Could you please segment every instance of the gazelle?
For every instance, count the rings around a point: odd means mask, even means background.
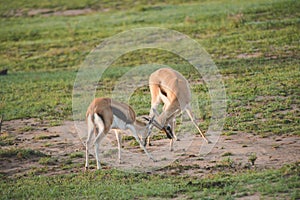
[[[101,169],[101,166],[99,158],[98,149],[100,142],[108,132],[112,129],[116,129],[115,132],[117,138],[118,146],[118,154],[119,162],[121,162],[121,137],[120,133],[117,129],[121,130],[125,130],[129,129],[132,133],[135,138],[140,145],[140,146],[151,160],[155,161],[145,148],[146,140],[150,132],[149,125],[153,122],[150,120],[148,124],[136,120],[136,115],[133,109],[129,105],[113,100],[109,98],[95,98],[91,103],[88,108],[86,113],[86,117],[88,129],[88,134],[86,142],[86,159],[85,168],[88,169],[89,165],[88,160],[89,150],[89,146],[93,132],[95,133],[96,137],[93,144],[94,144],[95,155],[97,164],[97,169]],[[139,135],[141,136],[142,141],[140,140]]]
[[[149,84],[151,96],[151,102],[150,117],[158,115],[156,122],[167,135],[170,140],[170,150],[173,151],[173,146],[174,140],[178,140],[174,131],[176,123],[175,117],[180,114],[186,111],[192,122],[206,142],[209,143],[196,123],[190,104],[191,100],[191,94],[189,84],[187,80],[178,72],[170,68],[161,68],[151,74],[149,78]],[[159,115],[157,113],[157,108],[160,103],[164,104],[162,113]],[[150,136],[148,139],[148,144],[150,144]]]

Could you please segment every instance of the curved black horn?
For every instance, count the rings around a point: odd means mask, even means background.
[[[151,117],[145,117],[145,116],[141,118],[146,119],[144,120],[148,121],[149,126],[151,123],[153,125],[160,130],[164,129],[163,128],[163,126],[162,126],[155,120],[155,116],[154,116],[150,118]]]
[[[148,117],[143,116],[142,118],[149,122],[150,120],[150,118]]]

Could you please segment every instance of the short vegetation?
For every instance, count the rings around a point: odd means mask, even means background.
[[[217,65],[225,85],[227,98],[227,116],[224,127],[224,135],[233,135],[244,132],[265,137],[280,135],[293,135],[300,136],[300,116],[299,112],[300,98],[299,69],[300,51],[299,17],[300,1],[291,0],[199,1],[182,1],[176,0],[162,1],[136,1],[128,0],[119,2],[83,0],[69,1],[34,1],[30,0],[20,1],[0,0],[0,70],[8,69],[8,74],[0,77],[0,114],[7,120],[27,118],[37,118],[43,120],[72,120],[72,90],[77,71],[89,52],[106,38],[127,30],[144,27],[162,27],[178,31],[189,36],[203,46]],[[151,174],[124,172],[109,169],[100,172],[78,173],[46,177],[33,175],[16,179],[0,175],[0,199],[68,199],[72,198],[87,199],[172,199],[233,199],[246,196],[270,199],[300,199],[299,163],[287,164],[280,169],[257,171],[253,168],[233,174],[224,172],[201,179],[190,176],[167,176]],[[210,102],[208,90],[204,84],[197,84],[202,81],[196,79],[196,72],[189,63],[174,54],[157,49],[143,49],[133,52],[129,52],[115,61],[105,72],[97,90],[97,96],[109,96],[118,78],[134,66],[144,64],[159,63],[179,69],[191,82],[192,91],[198,95],[199,115],[204,131],[208,128],[211,116]],[[58,159],[33,150],[16,148],[7,150],[5,146],[14,144],[14,138],[4,133],[0,135],[0,161],[11,155],[19,159],[29,159],[37,156],[39,164],[45,166],[54,164]],[[147,88],[140,88],[131,96],[130,103],[139,115],[148,113],[150,107],[149,92]],[[231,166],[230,152],[226,152],[222,167]],[[257,155],[251,153],[249,160],[250,165],[255,165]],[[76,153],[71,155],[70,159],[81,158],[82,154]],[[56,136],[44,136],[33,139],[38,140]],[[70,167],[73,161],[67,160],[65,167]]]

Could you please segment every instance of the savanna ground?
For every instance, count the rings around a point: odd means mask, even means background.
[[[43,199],[64,198],[141,199],[299,199],[299,154],[300,150],[299,133],[299,100],[300,94],[299,85],[299,15],[300,5],[299,1],[280,0],[276,1],[188,1],[184,3],[175,0],[162,3],[154,1],[124,1],[120,3],[88,1],[26,1],[5,1],[0,1],[1,28],[0,33],[0,70],[8,69],[8,74],[0,76],[1,90],[1,98],[0,111],[4,118],[1,128],[0,147],[1,199]],[[199,42],[212,57],[219,69],[225,85],[227,98],[227,114],[223,133],[213,150],[207,156],[200,156],[191,148],[187,151],[175,150],[176,160],[153,170],[136,173],[134,169],[130,170],[131,164],[139,161],[128,158],[123,164],[117,164],[115,146],[103,160],[103,171],[94,171],[95,163],[91,156],[91,171],[84,173],[84,148],[72,121],[72,90],[77,71],[89,52],[106,38],[127,30],[149,26],[166,28],[178,31],[189,36]],[[114,62],[104,73],[98,85],[97,96],[110,96],[116,82],[122,75],[134,67],[143,64],[160,63],[177,69],[188,78],[200,110],[196,111],[200,126],[205,132],[208,128],[211,116],[210,100],[207,87],[194,70],[185,60],[171,53],[156,49],[145,49],[127,53]],[[139,116],[148,114],[150,106],[150,95],[147,87],[140,87],[130,98],[130,103]],[[123,150],[138,153],[142,160],[144,156],[131,137],[127,136],[123,138]],[[158,132],[149,151],[168,148],[168,140]],[[203,142],[194,129],[188,129],[190,134],[195,135],[196,149]],[[183,133],[187,130],[179,126],[177,131]],[[176,142],[179,148],[184,141]],[[116,144],[112,136],[111,141]]]

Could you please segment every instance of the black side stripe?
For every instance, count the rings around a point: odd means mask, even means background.
[[[132,123],[132,120],[128,119],[124,113],[117,108],[112,106],[111,105],[114,116],[115,115],[120,119],[126,123]]]

